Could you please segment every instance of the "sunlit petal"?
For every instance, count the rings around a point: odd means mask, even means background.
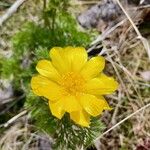
[[[102,113],[103,110],[109,110],[111,109],[106,101],[102,96],[98,98],[96,96],[87,94],[83,94],[80,99],[80,101],[83,107],[86,112],[93,116],[97,116]]]
[[[60,72],[58,73],[61,73],[62,74],[67,72],[70,71],[70,67],[68,63],[68,61],[66,61],[66,59],[62,56],[64,56],[63,49],[64,48],[59,47],[55,47],[51,49],[50,52],[50,57],[52,61],[53,66]]]
[[[90,121],[90,117],[88,113],[87,113],[83,110],[79,111],[73,112],[70,113],[70,118],[76,123],[80,125],[85,127],[89,127]]]
[[[76,48],[72,47],[66,47],[65,49],[64,47],[64,52],[65,56],[67,53],[67,56],[66,60],[68,59],[69,64],[70,62],[71,71],[75,71],[76,72],[81,70],[87,61],[88,56],[86,51],[85,48],[81,47],[74,47]]]
[[[70,112],[77,111],[81,110],[82,108],[80,104],[76,98],[75,96],[69,95],[68,96],[64,96],[59,100],[59,104],[63,106],[63,108],[66,112]]]
[[[118,87],[118,83],[114,80],[114,78],[106,76],[107,75],[102,74],[100,75],[96,78],[89,80],[85,85],[85,89],[87,93],[95,95],[99,95],[110,94],[115,91]]]
[[[62,95],[62,92],[63,90],[59,85],[48,79],[43,76],[39,75],[32,77],[31,82],[31,87],[34,93],[38,95],[39,96],[43,96],[50,100],[54,101],[59,99]]]
[[[105,59],[103,57],[99,56],[91,58],[88,62],[87,61],[81,72],[81,75],[87,80],[89,80],[95,77],[104,69],[105,63]]]
[[[87,54],[86,50],[82,47],[75,47],[77,48],[71,47],[67,47],[63,49],[59,47],[55,47],[50,50],[50,56],[52,60],[52,64],[55,66],[60,73],[65,73],[69,71],[74,71],[76,72],[81,70],[85,64],[87,60],[88,57]]]
[[[46,60],[43,60],[39,61],[36,67],[37,71],[42,75],[49,78],[50,79],[57,82],[60,81],[61,76],[60,75],[54,67],[50,61]]]
[[[61,119],[63,116],[65,112],[63,109],[63,106],[59,104],[61,103],[56,102],[53,102],[49,101],[49,106],[52,114],[59,119]]]

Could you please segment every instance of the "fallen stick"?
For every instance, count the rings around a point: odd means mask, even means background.
[[[7,127],[19,118],[25,115],[26,113],[27,115],[27,110],[25,110],[23,111],[9,120],[2,126],[6,128]]]
[[[120,0],[115,0],[118,4],[126,16],[127,18],[130,22],[138,36],[137,38],[140,39],[143,44],[143,45],[145,48],[147,52],[149,59],[150,61],[150,46],[146,38],[143,37],[138,29],[135,24],[132,20],[131,18],[124,8],[120,2]]]
[[[121,124],[125,122],[125,121],[129,119],[133,116],[144,110],[149,107],[150,107],[150,103],[148,103],[148,104],[142,107],[136,111],[125,118],[119,122],[117,123],[113,126],[107,130],[94,140],[96,141],[94,142],[98,141],[105,135],[109,132],[116,128],[117,127]]]
[[[7,11],[4,15],[0,17],[0,26],[2,26],[5,21],[13,15],[11,14],[14,14],[17,10],[26,0],[17,0]]]

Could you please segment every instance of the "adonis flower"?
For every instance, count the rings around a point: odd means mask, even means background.
[[[76,123],[82,126],[88,127],[90,123],[90,116],[97,116],[102,113],[103,110],[109,110],[111,109],[106,101],[102,95],[109,94],[113,92],[118,88],[118,84],[113,78],[109,77],[102,73],[105,65],[105,59],[100,56],[94,57],[88,60],[88,56],[86,50],[82,47],[69,47],[63,48],[59,47],[55,47],[50,50],[50,56],[51,60],[40,60],[37,65],[36,68],[39,73],[40,74],[33,77],[32,76],[31,85],[34,93],[39,96],[42,96],[48,99],[49,106],[52,114],[53,115],[58,118],[61,119],[66,112],[70,114],[70,118]]]

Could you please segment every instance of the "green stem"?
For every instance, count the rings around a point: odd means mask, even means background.
[[[47,0],[43,0],[43,11],[44,17],[43,15],[44,23],[45,27],[49,27],[50,25],[49,26],[49,21],[46,14],[44,13],[46,13],[47,5]]]
[[[43,10],[45,11],[46,10],[46,6],[47,2],[46,0],[43,0]]]
[[[55,20],[56,14],[56,10],[54,8],[53,12],[54,10],[52,20],[52,29],[54,32],[55,26]]]

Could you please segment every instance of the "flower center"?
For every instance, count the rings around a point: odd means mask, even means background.
[[[64,87],[67,92],[67,93],[72,94],[77,94],[78,92],[82,92],[83,90],[83,86],[85,82],[82,76],[81,75],[74,72],[70,72],[66,73],[66,74],[62,76],[62,80],[61,85]]]

